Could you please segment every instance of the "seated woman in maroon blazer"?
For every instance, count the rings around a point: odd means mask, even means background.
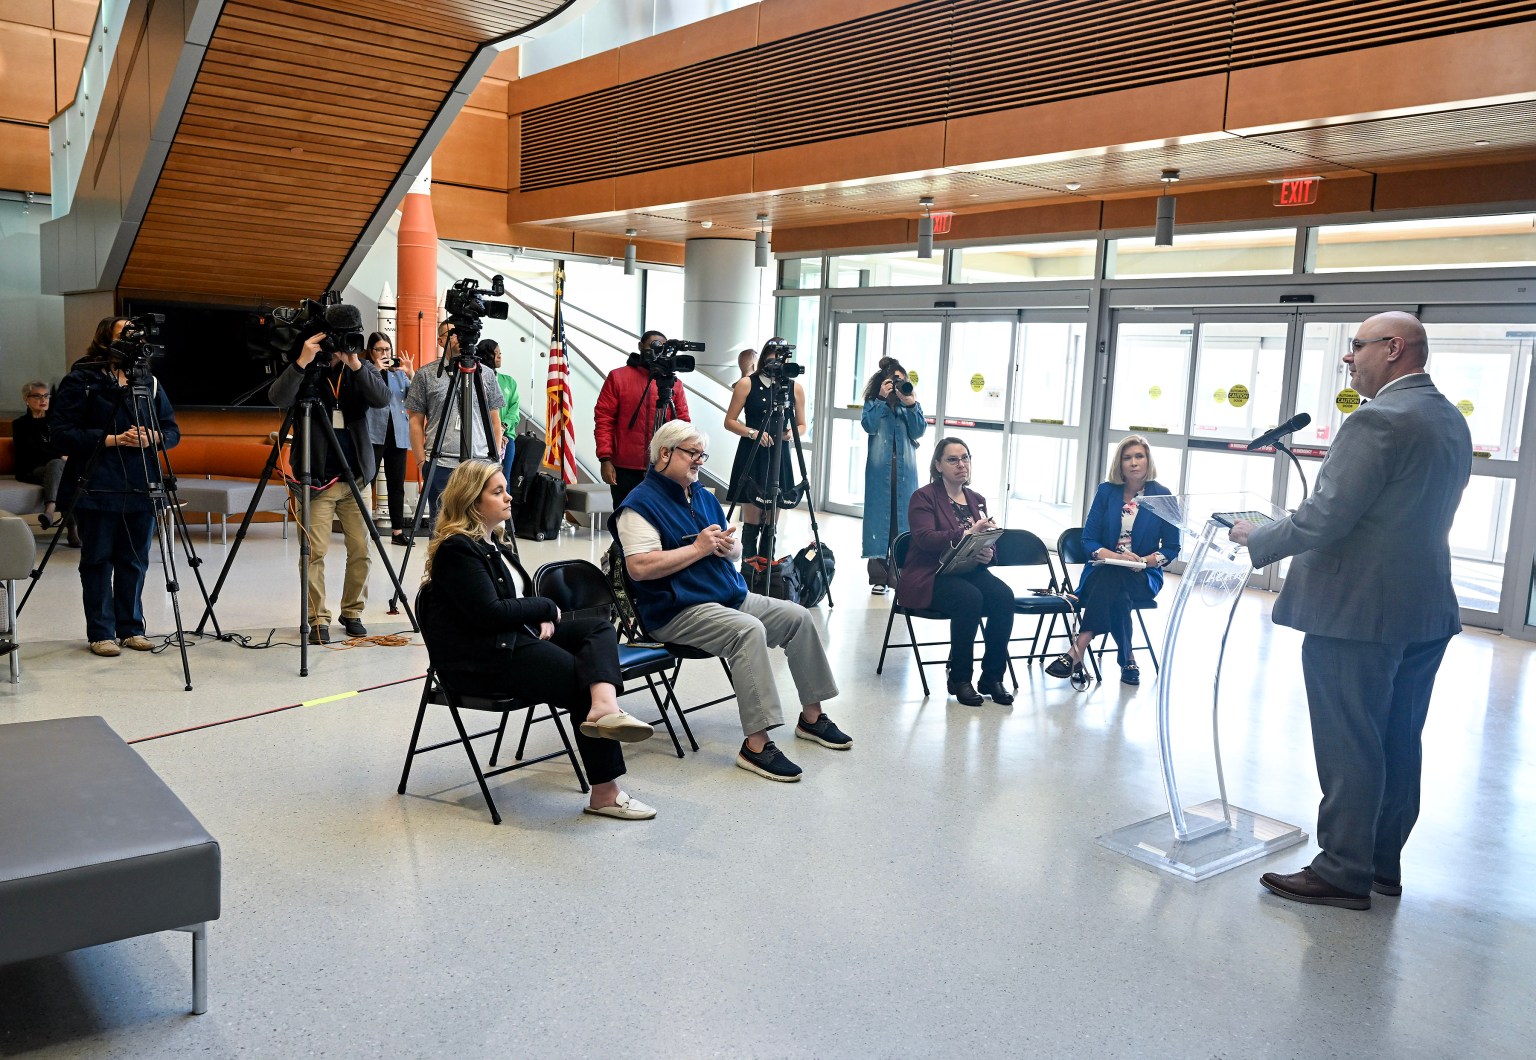
[[[970,479],[970,450],[959,438],[948,437],[938,440],[930,465],[930,483],[914,491],[907,506],[911,539],[898,582],[896,602],[905,607],[939,610],[951,618],[951,645],[948,666],[948,692],[967,707],[983,704],[983,694],[1004,705],[1014,702],[1004,683],[1014,614],[1014,593],[983,565],[963,574],[937,576],[937,569],[945,556],[969,534],[996,527],[987,513],[987,499],[966,487]],[[985,645],[979,686],[972,686],[975,636],[982,618],[986,618]],[[981,552],[984,564],[993,561],[992,549]]]
[[[611,623],[597,618],[562,618],[554,600],[533,596],[530,580],[513,552],[501,542],[511,507],[501,467],[484,459],[459,463],[445,484],[434,536],[427,549],[425,579],[431,583],[431,596],[419,619],[432,662],[443,681],[459,693],[511,697],[549,703],[569,713],[576,725],[575,743],[592,788],[586,813],[626,820],[652,819],[657,811],[621,791],[617,782],[626,770],[618,741],[633,742],[652,736],[652,728],[618,708],[617,697],[622,684],[616,631]]]

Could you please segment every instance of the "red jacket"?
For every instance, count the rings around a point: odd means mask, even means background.
[[[616,467],[639,471],[649,468],[648,444],[653,429],[657,400],[657,387],[650,385],[650,374],[646,369],[626,365],[608,373],[596,402],[594,417],[596,452],[599,459],[611,461]],[[674,419],[691,420],[682,383],[678,381],[673,383]],[[636,410],[643,398],[638,416]]]
[[[935,482],[916,489],[909,501],[908,516],[911,536],[904,564],[897,583],[896,602],[905,607],[924,609],[931,607],[933,584],[940,561],[964,536],[942,482]],[[987,501],[981,494],[967,488],[963,490],[974,522],[987,517]]]

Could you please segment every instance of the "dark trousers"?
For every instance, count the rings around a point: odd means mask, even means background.
[[[439,464],[434,468],[431,480],[427,483],[426,502],[429,515],[434,521],[437,515],[439,499],[455,467]]]
[[[591,708],[590,685],[607,682],[622,690],[617,638],[613,625],[600,619],[581,618],[562,621],[547,642],[525,637],[496,672],[479,671],[445,675],[451,687],[467,693],[490,696],[511,696],[528,701],[545,702],[571,715],[575,745],[590,783],[601,784],[614,780],[626,772],[620,744],[613,740],[585,736],[578,730]]]
[[[52,460],[26,473],[17,468],[16,478],[20,481],[43,487],[45,504],[56,504],[66,465],[65,459],[60,458]]]
[[[143,634],[145,627],[141,597],[149,560],[155,517],[153,510],[105,511],[76,508],[75,515],[82,544],[79,566],[88,640],[94,642],[115,640]]]
[[[615,509],[621,504],[628,494],[644,480],[646,471],[616,467],[615,472],[617,482],[610,489]]]
[[[385,472],[388,508],[391,530],[398,531],[407,528],[403,517],[405,486],[407,449],[399,447],[391,438],[387,443],[374,445],[376,459]]]
[[[1108,632],[1117,646],[1117,660],[1121,666],[1129,665],[1133,658],[1131,646],[1134,642],[1131,627],[1131,612],[1133,605],[1153,603],[1154,596],[1143,572],[1121,567],[1099,566],[1084,582],[1077,593],[1081,614],[1081,629],[1096,635]]]
[[[981,619],[986,619],[982,667],[982,680],[1000,680],[1007,669],[1008,649],[1014,618],[1014,595],[1007,585],[985,568],[979,568],[964,574],[938,576],[933,583],[932,607],[950,617],[951,643],[949,659],[949,678],[956,681],[971,680],[974,670],[974,645]]]
[[[1323,794],[1318,813],[1317,840],[1321,851],[1312,864],[1314,871],[1333,886],[1357,894],[1369,893],[1373,876],[1401,880],[1401,850],[1416,821],[1420,807],[1421,738],[1435,677],[1450,638],[1410,643],[1385,644],[1308,635],[1303,640],[1302,658],[1318,775]]]

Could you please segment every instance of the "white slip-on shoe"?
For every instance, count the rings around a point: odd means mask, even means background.
[[[615,805],[600,807],[586,806],[583,813],[626,820],[644,820],[653,818],[658,814],[655,809],[634,799],[625,792],[619,791]]]
[[[605,716],[595,721],[583,721],[579,727],[582,734],[594,738],[605,738],[625,742],[639,742],[650,738],[655,733],[652,727],[622,710],[615,714]]]

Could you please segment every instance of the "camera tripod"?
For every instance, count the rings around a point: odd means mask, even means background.
[[[479,422],[487,440],[487,459],[500,465],[496,439],[492,430],[489,406],[483,389],[479,384],[480,361],[474,356],[472,344],[468,348],[461,342],[459,352],[451,358],[445,356],[439,359],[435,370],[439,376],[448,370],[452,373],[429,451],[429,458],[422,472],[422,490],[418,498],[400,570],[403,576],[416,540],[421,531],[427,499],[441,454],[442,441],[455,407],[459,422],[459,460],[466,461],[474,458],[472,424]],[[397,582],[397,595],[391,598],[389,613],[397,614],[397,604],[404,601],[405,595]],[[518,552],[515,532],[506,535],[515,556]]]
[[[795,408],[793,379],[783,377],[769,382],[770,409],[761,432],[775,439],[769,459],[768,483],[766,487],[749,476],[748,485],[764,515],[759,538],[759,554],[769,561],[758,570],[756,564],[748,582],[749,589],[769,596],[772,567],[776,551],[776,528],[781,507],[798,507],[800,497],[804,497],[810,519],[817,569],[827,590],[827,605],[834,606],[814,504],[811,498],[809,476],[795,417],[791,415]],[[788,423],[800,475],[794,490],[797,496],[792,503],[783,506],[782,461],[787,444],[781,439]],[[727,519],[733,516],[737,504],[733,502]],[[760,588],[752,583],[760,581]],[[759,444],[754,436],[753,445]]]
[[[199,570],[202,561],[196,554],[176,490],[176,481],[165,446],[156,404],[158,385],[149,370],[147,356],[133,360],[124,369],[127,379],[126,394],[119,392],[118,401],[127,400],[131,426],[154,439],[153,445],[136,449],[146,482],[145,488],[120,491],[92,490],[88,484],[107,447],[105,435],[95,446],[76,480],[78,484],[38,566],[30,573],[30,583],[16,610],[20,613],[43,574],[63,532],[75,514],[81,498],[90,494],[148,496],[153,514],[153,532],[168,593],[171,598],[185,691],[193,690],[185,633],[179,603],[179,585],[170,525],[174,521],[190,566],[206,605],[204,620],[212,618],[217,629],[213,606]],[[151,465],[159,473],[157,478],[150,475]]]
[[[308,594],[311,557],[311,489],[317,477],[313,474],[315,425],[319,424],[319,435],[327,452],[334,456],[381,559],[397,592],[403,598],[403,589],[363,499],[360,488],[336,436],[330,413],[317,388],[324,366],[317,363],[307,369],[298,396],[284,418],[250,503],[237,531],[235,540],[216,581],[211,599],[196,631],[200,635],[210,617],[267,486],[279,462],[284,441],[291,433],[299,452],[292,462],[298,497],[296,518],[300,551],[299,586],[300,676],[308,676],[309,618]],[[406,613],[414,630],[419,628],[408,607]],[[332,529],[328,524],[321,531],[329,535]]]

